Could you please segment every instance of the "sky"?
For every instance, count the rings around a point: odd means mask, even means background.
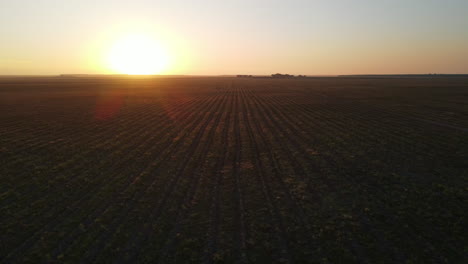
[[[280,73],[318,75],[355,74],[468,73],[468,0],[309,0],[222,0],[183,1],[179,0],[134,0],[130,1],[104,0],[0,0],[0,75],[23,75],[77,73],[114,73],[107,63],[106,57],[113,44],[123,36],[135,33],[149,35],[162,46],[170,59],[170,64],[160,73],[167,74],[217,75],[224,74],[263,74]]]

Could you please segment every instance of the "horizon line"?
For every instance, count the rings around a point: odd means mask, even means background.
[[[296,77],[337,77],[344,76],[342,77],[351,76],[448,76],[464,76],[464,75],[468,76],[468,73],[399,73],[397,74],[393,73],[389,74],[385,73],[373,74],[296,74],[280,73],[276,73],[268,74],[128,74],[84,73],[72,73],[50,74],[0,74],[0,77],[67,77],[94,76],[127,77],[167,77],[176,76],[201,77],[235,77],[239,76],[252,77],[270,77],[274,74],[278,74],[289,75]]]

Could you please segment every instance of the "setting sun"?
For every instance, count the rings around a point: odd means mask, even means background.
[[[135,34],[126,36],[117,40],[111,48],[107,58],[109,66],[111,70],[118,73],[134,75],[159,74],[167,68],[169,61],[169,57],[166,50],[155,40],[148,36],[140,34]]]
[[[0,263],[8,263],[209,263],[277,263],[467,263],[468,236],[462,232],[468,221],[468,53],[468,0],[299,0],[281,1],[269,0],[201,1],[111,0],[0,0]]]

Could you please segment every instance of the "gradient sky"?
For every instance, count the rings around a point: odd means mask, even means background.
[[[121,1],[113,0],[1,0],[0,5],[0,74],[110,73],[102,62],[103,55],[118,35],[134,32],[143,32],[154,36],[170,49],[174,57],[173,66],[165,73],[172,74],[268,74],[278,72],[296,74],[320,75],[325,74],[386,74],[409,73],[468,73],[468,0],[462,0],[299,0],[277,1],[231,0],[170,1],[146,0]]]

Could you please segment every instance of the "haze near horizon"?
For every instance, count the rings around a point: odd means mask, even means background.
[[[180,1],[163,2],[153,1],[96,1],[85,0],[77,2],[20,0],[0,2],[0,32],[2,39],[0,49],[0,75],[85,74],[127,73],[133,74],[267,74],[278,72],[313,75],[358,74],[385,74],[468,73],[468,18],[468,2],[460,0],[440,1],[372,1],[368,0],[340,1],[217,1],[208,0],[195,2]]]

